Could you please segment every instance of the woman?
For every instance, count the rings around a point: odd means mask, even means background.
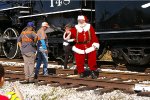
[[[69,24],[68,23],[65,27],[65,32],[63,36],[64,41],[63,44],[64,51],[65,55],[64,64],[64,69],[67,69],[68,60],[69,56],[72,52],[71,48],[72,49],[73,40],[71,41],[70,37],[71,39],[71,32],[68,32],[71,30],[72,26]],[[72,44],[71,45],[71,43],[72,43]]]

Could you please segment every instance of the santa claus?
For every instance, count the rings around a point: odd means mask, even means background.
[[[94,28],[92,27],[93,26],[87,23],[87,18],[85,16],[81,15],[79,17],[78,15],[77,21],[78,19],[78,24],[68,32],[71,32],[71,38],[74,39],[75,43],[76,43],[72,48],[72,49],[74,52],[74,54],[76,62],[78,73],[80,74],[80,78],[82,78],[87,77],[86,73],[84,69],[85,58],[87,55],[88,65],[91,71],[91,74],[90,74],[93,79],[97,78],[99,74],[98,75],[96,60],[96,50],[100,48],[99,47],[100,45],[98,40],[96,36]]]

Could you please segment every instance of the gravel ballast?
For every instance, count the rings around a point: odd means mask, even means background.
[[[118,90],[112,91],[114,92],[104,93],[103,95],[99,94],[101,93],[99,88],[99,90],[77,91],[76,92],[76,88],[64,89],[60,87],[52,87],[49,85],[43,85],[39,86],[32,84],[21,84],[17,81],[18,82],[5,82],[5,85],[1,88],[0,89],[0,93],[5,93],[11,90],[11,86],[12,88],[13,84],[16,84],[17,86],[20,90],[23,95],[25,100],[150,100],[150,97],[146,97],[136,96],[136,94],[131,94],[123,93],[122,91]]]

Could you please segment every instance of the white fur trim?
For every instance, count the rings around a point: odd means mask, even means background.
[[[79,26],[81,25],[75,25],[76,30],[80,33],[80,32],[84,31],[85,32],[89,30],[90,30],[90,24],[85,23],[87,24],[83,27],[83,28]]]
[[[63,42],[63,43],[64,46],[68,46],[70,44],[66,42]]]
[[[79,54],[85,54],[85,51],[77,48],[74,46],[72,48],[73,51]]]
[[[86,54],[87,54],[95,50],[95,48],[94,47],[90,47],[85,50]]]
[[[76,20],[85,20],[85,17],[82,15],[78,16],[78,19]]]
[[[91,45],[97,49],[99,49],[100,45],[99,43],[94,43]]]
[[[95,50],[95,48],[93,46],[86,49],[87,50],[82,50],[78,48],[77,49],[74,45],[72,48],[73,51],[79,54],[87,54]]]

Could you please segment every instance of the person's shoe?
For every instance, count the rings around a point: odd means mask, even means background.
[[[38,79],[34,79],[34,83],[37,84],[38,84]]]
[[[36,75],[34,75],[34,79],[37,79],[39,77]]]
[[[44,76],[48,76],[47,72],[45,75],[44,73]]]
[[[29,79],[29,83],[35,83],[34,79],[30,80]]]
[[[91,70],[87,68],[83,69],[86,70],[84,72],[87,77],[89,77],[91,74]]]
[[[91,71],[91,78],[93,79],[97,79],[99,75],[99,71],[95,70],[96,71]]]
[[[80,78],[83,78],[87,77],[86,73],[85,72],[81,72],[83,73],[80,73]]]
[[[33,78],[29,78],[29,83],[34,83],[35,81],[35,79]]]
[[[29,80],[25,79],[24,81],[20,81],[21,84],[28,84],[29,82]]]

